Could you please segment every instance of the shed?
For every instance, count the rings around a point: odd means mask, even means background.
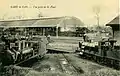
[[[27,28],[27,30],[34,30],[32,29],[39,31],[37,30],[42,30],[42,33],[45,33],[46,31],[50,32],[47,30],[52,30],[50,31],[56,33],[56,35],[58,35],[58,31],[74,31],[74,28],[83,26],[84,25],[82,21],[79,19],[75,17],[71,16],[64,16],[62,17],[50,17],[35,19],[29,19],[15,20],[8,20],[0,21],[0,27],[8,28],[6,27],[11,28],[17,28],[21,29],[20,28],[22,29]]]
[[[116,40],[117,38],[118,43],[120,43],[120,19],[119,21],[120,15],[119,15],[116,17],[107,24],[105,25],[108,26],[112,27],[113,32],[113,36]]]

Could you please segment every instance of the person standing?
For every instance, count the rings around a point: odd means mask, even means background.
[[[50,42],[50,35],[48,35],[47,38],[48,42]]]

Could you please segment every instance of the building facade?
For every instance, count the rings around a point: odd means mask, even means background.
[[[120,45],[120,22],[119,18],[120,16],[115,17],[112,21],[111,21],[107,24],[105,25],[107,26],[111,26],[113,31],[113,36],[118,42]]]

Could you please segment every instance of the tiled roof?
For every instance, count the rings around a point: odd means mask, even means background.
[[[106,25],[115,24],[120,24],[120,19],[119,21],[120,16],[120,15],[116,17]]]

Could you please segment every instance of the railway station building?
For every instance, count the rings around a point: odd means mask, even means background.
[[[113,32],[113,36],[118,42],[120,45],[120,19],[119,21],[120,16],[120,15],[116,17],[107,24],[105,25],[108,26],[112,27]]]
[[[21,34],[29,34],[38,35],[42,35],[40,36],[45,35],[43,36],[50,34],[48,35],[55,36],[59,36],[63,34],[64,34],[64,32],[68,31],[75,32],[75,29],[78,27],[83,27],[84,24],[83,23],[81,20],[75,17],[71,16],[65,16],[61,17],[51,17],[47,18],[49,17],[36,19],[31,19],[15,20],[8,20],[0,21],[0,26],[1,28],[5,28],[11,30],[11,32],[16,32],[14,33],[19,32]]]

